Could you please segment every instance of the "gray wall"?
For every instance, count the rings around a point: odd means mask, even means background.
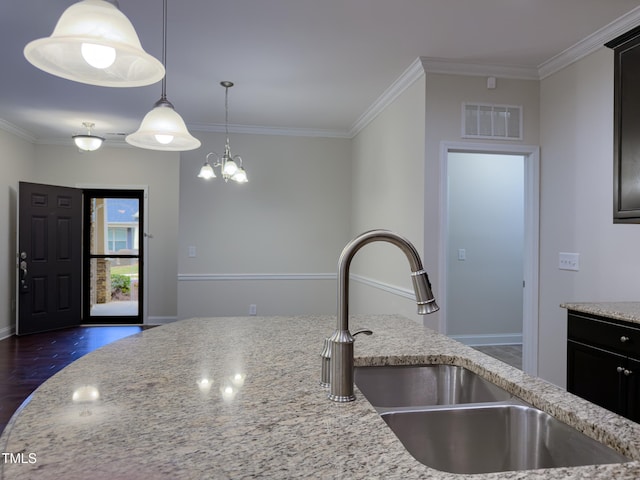
[[[351,230],[352,237],[374,228],[390,229],[405,237],[414,244],[420,253],[424,255],[424,190],[425,84],[423,76],[418,79],[362,130],[353,140],[352,162],[353,166]],[[354,257],[351,272],[357,274],[360,281],[351,282],[351,311],[361,313],[400,313],[422,324],[423,318],[417,315],[410,278],[410,269],[406,259],[399,249],[389,244],[378,243],[367,245]],[[433,327],[435,315],[431,315],[423,320]],[[433,264],[426,262],[425,266],[431,275]]]
[[[242,156],[249,178],[249,183],[241,185],[230,182],[226,184],[220,177],[207,181],[196,178],[207,152],[214,150],[220,152],[225,144],[223,134],[210,133],[198,135],[204,146],[196,151],[182,152],[180,171],[180,236],[178,252],[179,272],[179,317],[237,315],[248,315],[250,304],[256,304],[258,315],[321,313],[335,313],[335,278],[337,259],[349,236],[351,167],[350,160],[350,140],[340,138],[326,138],[231,134],[231,151]],[[188,257],[189,247],[195,247],[196,257]]]
[[[16,255],[16,217],[19,181],[29,181],[32,177],[34,168],[35,146],[31,143],[13,134],[0,129],[0,188],[2,192],[0,203],[0,264],[0,339],[11,334],[14,325],[15,311]]]

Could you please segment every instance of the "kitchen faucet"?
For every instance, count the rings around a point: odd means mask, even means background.
[[[338,300],[337,329],[329,339],[330,349],[330,388],[329,399],[338,402],[349,402],[355,400],[353,378],[354,348],[354,337],[349,331],[348,321],[349,275],[350,264],[355,254],[366,244],[379,241],[384,241],[397,246],[404,252],[409,262],[412,272],[412,278],[419,314],[423,315],[432,313],[439,310],[433,295],[427,273],[424,269],[418,253],[414,246],[406,239],[388,230],[371,230],[360,235],[353,240],[343,249],[338,262]]]

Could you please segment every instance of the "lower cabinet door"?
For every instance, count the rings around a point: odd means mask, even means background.
[[[618,371],[618,367],[626,368],[627,358],[623,356],[575,342],[570,340],[567,345],[567,390],[572,393],[614,412],[625,415],[625,405],[628,401],[623,389],[627,383],[623,373]]]
[[[636,422],[640,422],[640,361],[628,359],[627,370],[625,377],[627,390],[626,401],[626,416],[630,419]]]

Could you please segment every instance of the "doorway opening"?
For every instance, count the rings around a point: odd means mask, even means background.
[[[84,189],[83,251],[83,324],[143,324],[144,272],[143,264],[144,252],[143,229],[144,221],[144,190]]]
[[[537,371],[538,240],[539,160],[538,147],[443,142],[441,149],[442,181],[441,257],[440,270],[441,300],[440,331],[472,346],[522,344],[522,367],[525,372],[535,375]]]

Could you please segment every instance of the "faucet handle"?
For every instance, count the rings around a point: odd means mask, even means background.
[[[354,337],[359,334],[364,334],[369,336],[373,334],[373,331],[372,331],[368,329],[360,329],[356,331],[351,335]]]
[[[330,370],[331,348],[331,343],[329,338],[324,338],[323,348],[321,354],[321,377],[320,386],[327,388],[330,386]]]

